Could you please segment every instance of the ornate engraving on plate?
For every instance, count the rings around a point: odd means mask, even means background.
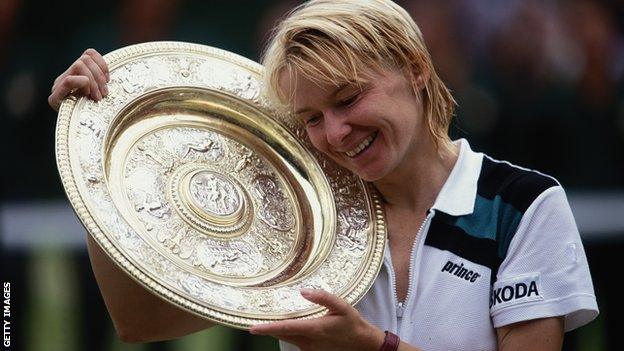
[[[252,192],[261,202],[261,207],[259,213],[260,218],[271,227],[281,231],[285,231],[291,229],[294,224],[294,217],[288,205],[288,201],[273,178],[263,175],[261,175],[254,178],[252,182]]]
[[[313,317],[323,315],[323,310],[302,298],[298,292],[302,288],[323,288],[346,299],[350,303],[356,303],[371,285],[382,261],[385,236],[382,213],[377,198],[370,195],[365,184],[347,171],[339,168],[312,147],[301,124],[284,111],[271,105],[261,90],[261,66],[234,54],[204,46],[185,43],[161,42],[141,44],[121,49],[105,56],[110,68],[109,96],[97,102],[83,98],[66,100],[61,107],[57,127],[57,159],[60,174],[70,202],[91,234],[115,262],[148,289],[177,305],[217,322],[240,328],[285,317]],[[298,267],[313,267],[299,276]]]
[[[170,180],[169,195],[178,213],[191,225],[196,229],[210,236],[226,238],[244,234],[250,226],[253,212],[247,193],[233,178],[216,170],[214,165],[210,166],[202,163],[189,163],[181,167],[177,168]]]
[[[360,208],[354,207],[349,207],[344,209],[339,213],[341,221],[340,221],[343,225],[344,235],[341,235],[338,240],[338,244],[348,249],[348,253],[351,255],[358,255],[363,253],[366,248],[366,236],[359,235],[368,227],[368,219],[366,216],[366,212]]]
[[[225,175],[211,171],[200,171],[191,177],[189,184],[189,191],[194,201],[203,209],[215,215],[224,216],[231,215],[241,209],[243,198],[239,191],[232,182]]]
[[[265,159],[237,141],[209,129],[179,125],[170,128],[156,127],[143,133],[124,150],[124,142],[119,143],[120,154],[127,155],[124,170],[124,175],[120,178],[127,197],[128,206],[146,231],[145,238],[151,238],[153,246],[174,261],[178,261],[208,279],[235,279],[237,284],[256,284],[279,274],[277,270],[289,265],[294,257],[294,250],[303,239],[296,237],[294,230],[296,223],[291,196],[287,196],[273,166]],[[264,193],[265,197],[252,200],[246,189],[253,188],[255,178],[253,169],[243,172],[228,173],[240,160],[242,154],[254,168],[267,173],[263,176],[272,179],[270,189]],[[263,211],[267,212],[268,204],[281,211],[280,216],[289,215],[288,220],[278,219],[274,226],[290,231],[277,235],[270,234],[277,229],[268,227],[265,222],[254,220],[254,214]],[[260,252],[270,253],[270,257]]]

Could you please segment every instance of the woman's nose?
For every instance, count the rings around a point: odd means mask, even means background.
[[[324,120],[325,118],[325,130],[327,141],[329,144],[335,147],[340,147],[344,145],[345,139],[347,135],[351,132],[352,128],[347,119],[346,116],[334,113],[333,110],[325,113]]]

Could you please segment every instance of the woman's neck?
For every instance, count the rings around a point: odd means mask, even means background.
[[[396,209],[404,211],[411,211],[418,213],[432,207],[439,193],[451,172],[458,158],[459,152],[459,146],[452,143],[452,150],[440,155],[432,143],[427,143],[427,146],[421,147],[408,154],[401,164],[391,173],[377,181],[373,182],[374,186],[381,194],[387,209]]]

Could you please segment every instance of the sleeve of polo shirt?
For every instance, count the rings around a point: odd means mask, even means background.
[[[565,331],[569,331],[590,322],[599,314],[588,263],[576,224],[563,188],[558,185],[546,190],[537,197],[523,215],[506,255],[500,266],[492,289],[490,313],[495,328],[517,322],[548,317],[565,316]]]

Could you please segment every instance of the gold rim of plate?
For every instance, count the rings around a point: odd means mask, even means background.
[[[179,42],[151,42],[122,48],[104,56],[110,69],[109,95],[100,102],[69,96],[60,107],[56,133],[56,158],[61,179],[72,207],[90,234],[117,265],[148,290],[171,303],[214,322],[242,329],[261,323],[290,318],[312,318],[322,316],[327,310],[302,298],[298,291],[303,288],[320,288],[339,296],[352,305],[356,304],[370,288],[381,267],[386,241],[385,222],[379,196],[372,186],[337,165],[313,148],[302,125],[287,113],[272,106],[262,92],[261,80],[262,66],[241,56],[209,46]]]

